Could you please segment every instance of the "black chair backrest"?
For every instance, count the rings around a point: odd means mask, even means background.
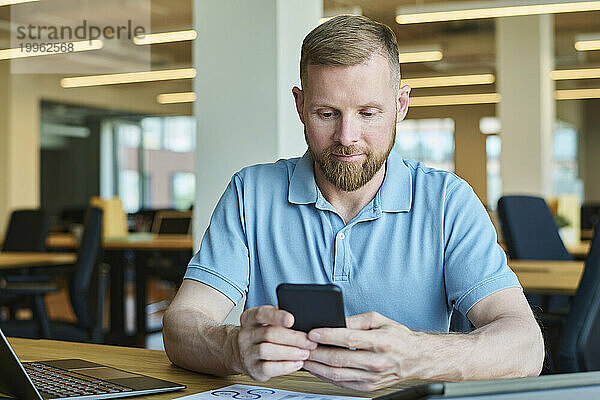
[[[23,209],[13,211],[10,220],[5,236],[2,251],[11,252],[38,252],[45,251],[46,247],[46,243],[49,227],[49,218],[47,213],[41,209]]]
[[[600,370],[600,224],[597,224],[595,230],[590,251],[586,259],[586,263],[583,275],[572,305],[561,339],[558,350],[557,362],[559,372],[579,372]]]
[[[581,206],[581,229],[594,229],[594,227],[600,220],[600,203],[587,203]]]
[[[573,258],[566,249],[559,235],[555,221],[545,200],[539,197],[514,195],[501,197],[498,202],[498,212],[503,234],[509,257],[513,259],[558,260],[572,260]]]
[[[102,240],[102,210],[98,208],[89,208],[85,222],[85,229],[81,241],[77,261],[75,267],[75,271],[70,281],[69,289],[71,303],[79,325],[86,329],[92,329],[96,320],[95,316],[96,304],[93,304],[96,298],[93,282],[97,278],[99,253],[101,248]]]
[[[192,211],[180,211],[170,210],[168,211],[160,211],[156,213],[155,220],[153,224],[153,232],[159,234],[189,234],[192,218]]]

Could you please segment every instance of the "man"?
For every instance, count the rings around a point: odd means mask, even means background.
[[[409,378],[454,380],[539,375],[544,355],[541,334],[514,274],[509,269],[486,212],[468,184],[449,172],[431,169],[393,153],[396,123],[406,116],[410,88],[401,86],[396,38],[390,28],[363,17],[339,16],[315,28],[303,41],[300,69],[302,87],[292,90],[309,149],[302,158],[249,167],[235,174],[215,209],[198,254],[193,257],[180,290],[164,317],[165,348],[171,361],[185,368],[218,375],[246,373],[260,382],[304,368],[316,376],[341,386],[363,390],[379,389]],[[343,289],[348,328],[316,329],[307,334],[291,330],[293,315],[276,308],[275,287],[280,283],[336,283]],[[477,329],[467,334],[447,334],[452,311],[466,315]],[[248,295],[240,327],[224,325],[223,320],[244,295]]]

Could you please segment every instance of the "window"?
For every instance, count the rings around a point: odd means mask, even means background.
[[[553,137],[553,154],[552,169],[553,195],[574,194],[583,199],[583,186],[581,181],[578,177],[578,164],[577,160],[578,148],[578,134],[576,128],[572,125],[563,121],[556,121]],[[500,171],[501,137],[496,135],[490,135],[486,140],[487,166],[487,178],[488,206],[495,210],[498,199],[502,196],[502,185]],[[500,131],[500,124],[498,118],[484,118],[480,123],[480,130],[484,133],[496,133]]]
[[[447,118],[443,119],[404,120],[397,125],[396,139],[394,148],[404,159],[411,159],[422,162],[430,167],[450,171],[454,171],[454,120]]]
[[[583,187],[582,183],[578,178],[578,165],[577,161],[578,149],[578,134],[576,128],[572,125],[563,121],[557,121],[554,132],[553,151],[553,168],[552,173],[553,189],[554,195],[571,194],[578,194],[580,199],[583,199]]]
[[[125,212],[130,213],[136,212],[140,207],[139,175],[138,171],[132,170],[121,170],[119,174],[119,197],[121,198]]]
[[[495,210],[497,206],[497,203],[502,194],[502,184],[500,172],[500,164],[501,140],[499,136],[495,135],[491,135],[486,138],[486,151],[487,161],[486,165],[487,177],[487,196],[488,208],[491,210]]]
[[[110,195],[118,195],[122,200],[125,210],[129,213],[137,212],[141,208],[167,208],[188,209],[193,203],[195,192],[194,162],[196,138],[195,118],[186,116],[176,117],[151,117],[141,118],[138,122],[134,120],[112,120],[106,125],[113,128],[107,132],[113,139],[114,147],[107,141],[103,151],[109,151],[111,156],[102,158],[103,162],[111,163],[112,178],[103,180],[103,193]]]
[[[179,210],[188,210],[194,201],[195,195],[195,176],[193,173],[179,172],[172,175],[172,196],[175,208]]]
[[[167,117],[163,119],[163,145],[165,149],[177,152],[189,152],[195,150],[195,119],[188,117]]]

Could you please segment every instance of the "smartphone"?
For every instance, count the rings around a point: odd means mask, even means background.
[[[294,284],[285,283],[278,285],[276,290],[279,308],[289,312],[294,316],[294,324],[291,329],[302,331],[307,333],[314,328],[328,327],[333,328],[346,327],[343,299],[341,290],[337,285],[331,284]]]

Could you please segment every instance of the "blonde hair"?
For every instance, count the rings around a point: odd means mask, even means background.
[[[400,85],[400,68],[397,42],[394,32],[387,26],[363,16],[339,15],[325,22],[313,29],[304,39],[301,52],[300,69],[300,76],[303,89],[307,79],[307,68],[309,64],[332,66],[338,65],[345,66],[351,66],[360,64],[366,61],[374,54],[379,54],[387,58],[389,63],[391,76],[391,85],[398,92]]]

